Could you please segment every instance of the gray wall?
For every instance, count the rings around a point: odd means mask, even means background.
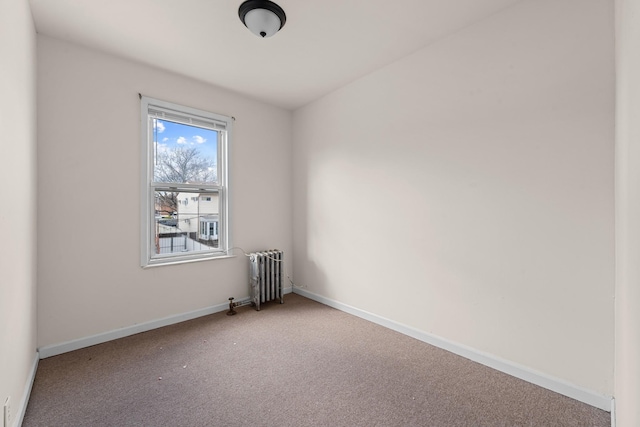
[[[614,33],[613,3],[600,0],[526,0],[367,76],[294,112],[294,268],[296,282],[311,292],[585,389],[606,397],[613,395],[614,331]]]
[[[140,103],[138,94],[235,117],[231,147],[230,175],[233,243],[247,251],[277,247],[290,256],[292,247],[291,206],[291,112],[256,102],[227,91],[186,78],[45,37],[38,36],[38,171],[38,267],[39,271],[38,308],[38,343],[42,348],[225,303],[230,296],[239,298],[248,296],[248,261],[242,254],[234,258],[141,269],[140,264]]]
[[[616,234],[617,279],[616,284],[616,340],[615,389],[617,416],[617,427],[640,426],[640,341],[640,249],[640,120],[640,55],[640,3],[635,0],[616,0],[616,66],[617,72],[616,115]]]
[[[3,242],[0,246],[0,409],[9,396],[13,422],[16,426],[24,406],[36,360],[36,36],[28,3],[21,0],[0,1],[0,183],[0,232]]]

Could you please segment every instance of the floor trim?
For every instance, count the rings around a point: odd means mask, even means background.
[[[18,427],[22,426],[23,422],[26,412],[33,385],[35,380],[39,359],[40,359],[38,353],[36,352],[30,372],[25,385],[25,389],[17,413],[18,416],[14,422],[13,425]]]
[[[502,372],[547,389],[611,413],[612,405],[612,397],[603,395],[560,379],[512,362],[442,338],[416,329],[371,313],[339,302],[308,291],[300,288],[294,288],[293,292],[300,295],[388,328],[404,334]]]
[[[616,427],[616,413],[615,398],[612,398],[611,401],[611,412],[610,410],[611,416],[611,427]]]
[[[227,311],[229,307],[229,303],[224,303],[189,312],[171,316],[102,333],[65,342],[41,347],[38,350],[40,359],[46,358],[98,344],[163,327],[204,316],[223,311]],[[283,289],[284,294],[291,293],[293,288],[289,287]],[[236,299],[236,302],[241,302],[250,298],[248,297]]]

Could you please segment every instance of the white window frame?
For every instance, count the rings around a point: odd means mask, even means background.
[[[228,256],[232,246],[230,232],[229,174],[228,170],[229,160],[229,143],[232,132],[232,118],[226,116],[147,97],[141,95],[141,154],[142,164],[141,171],[141,267],[146,267],[214,259]],[[209,250],[185,253],[155,254],[154,244],[155,236],[155,191],[174,191],[191,192],[197,198],[200,192],[217,192],[219,200],[218,247]],[[166,183],[154,182],[154,156],[153,121],[154,117],[184,124],[212,129],[219,132],[217,163],[218,182],[214,184]]]

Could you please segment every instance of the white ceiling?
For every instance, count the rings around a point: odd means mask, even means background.
[[[409,54],[439,39],[516,3],[522,0],[369,0],[276,0],[287,14],[287,21],[282,30],[271,38],[260,39],[245,28],[238,18],[238,8],[242,0],[29,0],[38,33],[138,61],[248,95],[271,104],[291,109],[304,105],[356,79]]]

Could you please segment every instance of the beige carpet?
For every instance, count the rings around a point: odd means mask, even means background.
[[[387,426],[610,426],[610,417],[608,413],[509,376],[390,330],[291,293],[285,297],[285,304],[269,303],[259,312],[242,306],[235,317],[220,313],[53,357],[40,361],[23,426]]]

